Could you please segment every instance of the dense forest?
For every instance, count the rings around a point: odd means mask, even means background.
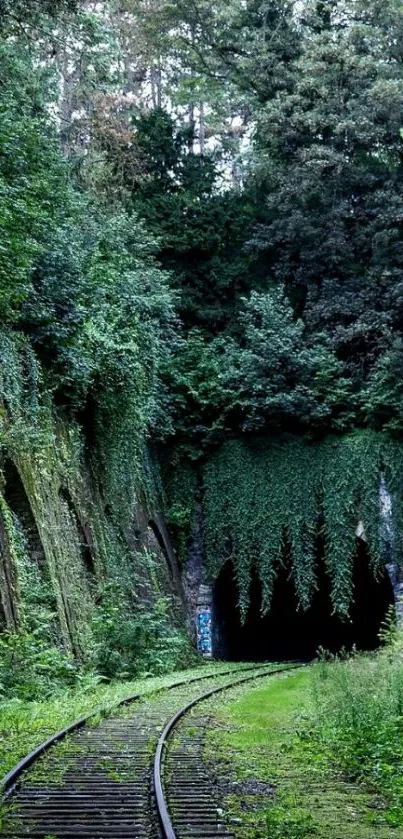
[[[181,563],[202,501],[208,569],[212,579],[228,556],[234,560],[242,610],[247,608],[251,568],[258,567],[263,587],[263,608],[269,609],[275,571],[286,543],[301,608],[308,608],[315,585],[315,539],[322,530],[334,609],[347,616],[352,598],[352,565],[358,521],[363,522],[375,574],[383,561],[379,532],[379,480],[383,472],[394,498],[396,556],[403,546],[403,388],[403,10],[398,0],[152,0],[61,0],[54,2],[0,0],[0,392],[2,600],[1,681],[8,682],[10,656],[29,657],[48,667],[50,642],[63,677],[70,667],[68,656],[88,660],[108,676],[133,668],[159,627],[167,645],[152,655],[191,656],[177,606],[165,593],[133,610],[134,575],[156,587],[152,560],[143,545],[140,570],[127,550],[135,499],[162,510]],[[120,637],[122,610],[127,617],[125,642]],[[16,486],[24,499],[14,511]],[[67,657],[58,652],[61,636]]]

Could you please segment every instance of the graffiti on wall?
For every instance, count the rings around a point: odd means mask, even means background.
[[[208,657],[212,655],[212,632],[211,609],[210,607],[202,607],[197,610],[197,649],[202,655]]]

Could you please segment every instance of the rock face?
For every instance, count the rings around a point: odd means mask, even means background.
[[[196,524],[192,535],[182,576],[184,590],[190,613],[195,616],[199,595],[199,590],[204,581],[204,555],[203,532],[203,516],[201,506],[199,506],[195,518]]]
[[[192,634],[197,645],[198,652],[205,657],[211,657],[213,653],[212,634],[212,587],[207,582],[205,576],[205,555],[203,533],[203,515],[201,505],[199,505],[195,519],[196,523],[189,547],[187,558],[182,575],[184,591],[190,615]]]
[[[157,493],[152,486],[134,488],[123,510],[113,497],[106,497],[101,478],[93,464],[87,462],[84,446],[77,431],[56,425],[37,447],[13,452],[0,466],[0,628],[13,632],[28,631],[44,616],[43,623],[50,621],[52,638],[72,656],[84,661],[91,649],[91,618],[105,591],[112,586],[118,591],[123,582],[136,610],[136,603],[154,603],[162,596],[170,596],[173,606],[173,621],[186,625],[186,612],[180,575],[162,515]]]
[[[399,627],[403,627],[403,570],[396,558],[395,543],[395,537],[393,525],[393,503],[391,495],[388,489],[384,475],[381,476],[380,493],[381,527],[381,542],[384,561],[392,585],[395,603],[396,616],[397,622]]]

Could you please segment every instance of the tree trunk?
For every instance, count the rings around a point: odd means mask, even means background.
[[[200,105],[200,120],[199,137],[200,153],[203,155],[205,152],[205,132],[204,109],[204,105],[202,102]]]

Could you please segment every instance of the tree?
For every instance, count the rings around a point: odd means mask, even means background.
[[[42,0],[40,7],[37,0],[0,0],[0,30],[10,27],[20,27],[24,24],[29,24],[36,23],[45,16],[55,17],[65,10],[71,12],[77,8],[77,0]]]
[[[165,276],[155,262],[155,244],[141,222],[124,211],[107,211],[88,194],[84,195],[78,191],[69,162],[63,158],[49,111],[47,69],[35,66],[36,53],[19,44],[5,41],[1,46],[0,55],[5,82],[0,91],[1,124],[0,133],[0,188],[2,196],[0,215],[0,307],[3,329],[19,347],[22,333],[34,349],[43,371],[43,386],[65,413],[84,419],[89,402],[92,412],[88,432],[101,427],[100,415],[114,434],[117,449],[125,437],[139,450],[148,430],[154,422],[159,356],[167,351],[173,320],[172,301]]]
[[[400,36],[402,21],[399,6],[392,1],[384,5],[337,2],[327,4],[307,3],[300,19],[302,53],[293,63],[292,89],[281,92],[258,113],[257,138],[266,185],[268,222],[256,232],[255,244],[264,250],[271,276],[285,286],[298,315],[303,315],[310,334],[325,327],[339,359],[345,360],[358,387],[379,355],[388,345],[392,327],[401,328],[400,312],[393,302],[402,267],[403,254],[400,222],[403,210],[401,109],[400,104],[403,88],[402,64],[395,45]]]
[[[32,272],[46,245],[48,233],[64,215],[64,199],[68,191],[66,171],[61,161],[57,143],[46,112],[46,77],[35,74],[24,49],[7,43],[0,44],[1,77],[6,80],[0,91],[1,124],[0,131],[0,188],[1,196],[0,219],[0,309],[3,323],[14,319],[23,300],[28,297],[32,289]],[[43,89],[38,82],[41,78],[43,82]]]
[[[342,427],[348,421],[346,413],[350,391],[349,383],[344,374],[344,366],[334,356],[327,346],[325,336],[317,334],[314,348],[305,339],[305,327],[301,320],[295,321],[291,307],[280,291],[273,290],[265,294],[252,293],[240,315],[242,330],[240,341],[226,340],[223,346],[223,367],[219,380],[226,396],[226,420],[233,427],[239,425],[242,431],[255,432],[263,429],[280,430],[322,427]]]

